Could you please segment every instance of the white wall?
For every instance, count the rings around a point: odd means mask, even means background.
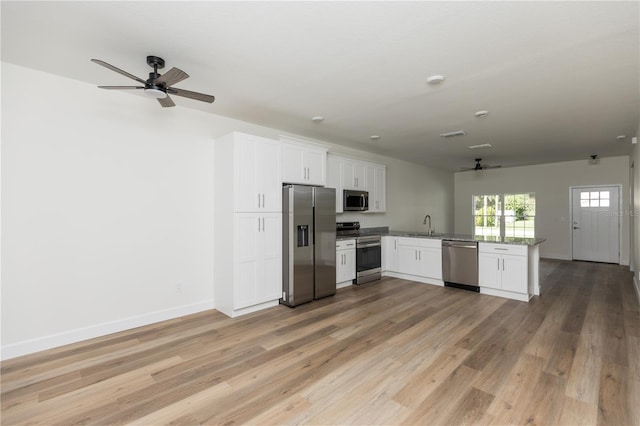
[[[540,165],[486,170],[479,172],[460,172],[455,174],[455,233],[472,234],[472,196],[493,193],[509,193],[536,192],[536,237],[548,239],[540,246],[541,256],[562,259],[571,259],[570,187],[585,185],[622,185],[621,194],[623,208],[628,205],[629,183],[629,156],[621,156],[601,159],[598,165],[590,165],[587,160],[553,163]],[[629,216],[623,214],[621,228],[621,264],[629,264]]]
[[[182,107],[192,101],[177,98],[178,107],[163,110],[155,101],[128,93],[100,90],[91,85],[2,62],[2,254],[1,322],[3,359],[213,307],[214,244],[226,244],[213,238],[213,214],[215,199],[213,190],[214,138],[235,130],[277,139],[284,132]],[[405,162],[385,158],[328,144],[333,151],[387,164],[387,213],[362,216],[363,225],[416,229],[427,212],[433,215],[437,229],[452,229],[453,175]]]

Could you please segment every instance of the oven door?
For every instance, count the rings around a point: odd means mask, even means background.
[[[381,278],[381,244],[380,237],[368,242],[366,239],[358,238],[356,245],[356,284],[377,280]]]

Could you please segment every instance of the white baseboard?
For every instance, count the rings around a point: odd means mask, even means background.
[[[638,279],[637,274],[634,273],[633,278],[633,282],[636,293],[637,298],[638,300],[639,305],[640,303],[640,282]]]
[[[132,317],[111,321],[45,336],[26,340],[2,346],[0,359],[5,360],[32,353],[65,345],[130,329],[191,314],[214,308],[213,299],[185,305]]]
[[[384,271],[381,276],[386,276],[408,280],[421,283],[439,286],[444,286],[444,282],[441,280],[425,277],[407,274],[388,271]]]
[[[558,260],[572,260],[571,256],[566,254],[552,253],[542,253],[542,250],[540,253],[540,257],[543,258]]]

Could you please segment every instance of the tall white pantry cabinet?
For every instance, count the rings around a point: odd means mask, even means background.
[[[282,292],[282,187],[280,173],[280,142],[238,132],[234,132],[215,140],[215,169],[214,173],[215,203],[214,238],[225,244],[215,244],[214,281],[214,303],[216,309],[231,317],[278,305]]]

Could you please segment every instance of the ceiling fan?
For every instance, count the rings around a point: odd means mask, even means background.
[[[168,94],[179,96],[210,103],[214,102],[215,98],[214,96],[172,87],[171,86],[189,77],[189,75],[180,69],[173,67],[162,75],[157,72],[160,69],[164,68],[165,62],[162,58],[154,56],[147,56],[147,64],[153,68],[153,72],[149,72],[149,77],[146,81],[101,60],[97,59],[91,59],[91,61],[132,79],[140,83],[142,85],[134,86],[98,86],[99,88],[113,90],[129,90],[142,89],[146,95],[157,99],[162,107],[173,107],[175,104]]]
[[[502,167],[501,165],[497,165],[493,166],[484,164],[481,164],[482,159],[480,158],[476,158],[475,161],[476,163],[474,167],[468,168],[460,168],[461,171],[467,171],[471,170],[478,171],[486,169],[498,168]]]

